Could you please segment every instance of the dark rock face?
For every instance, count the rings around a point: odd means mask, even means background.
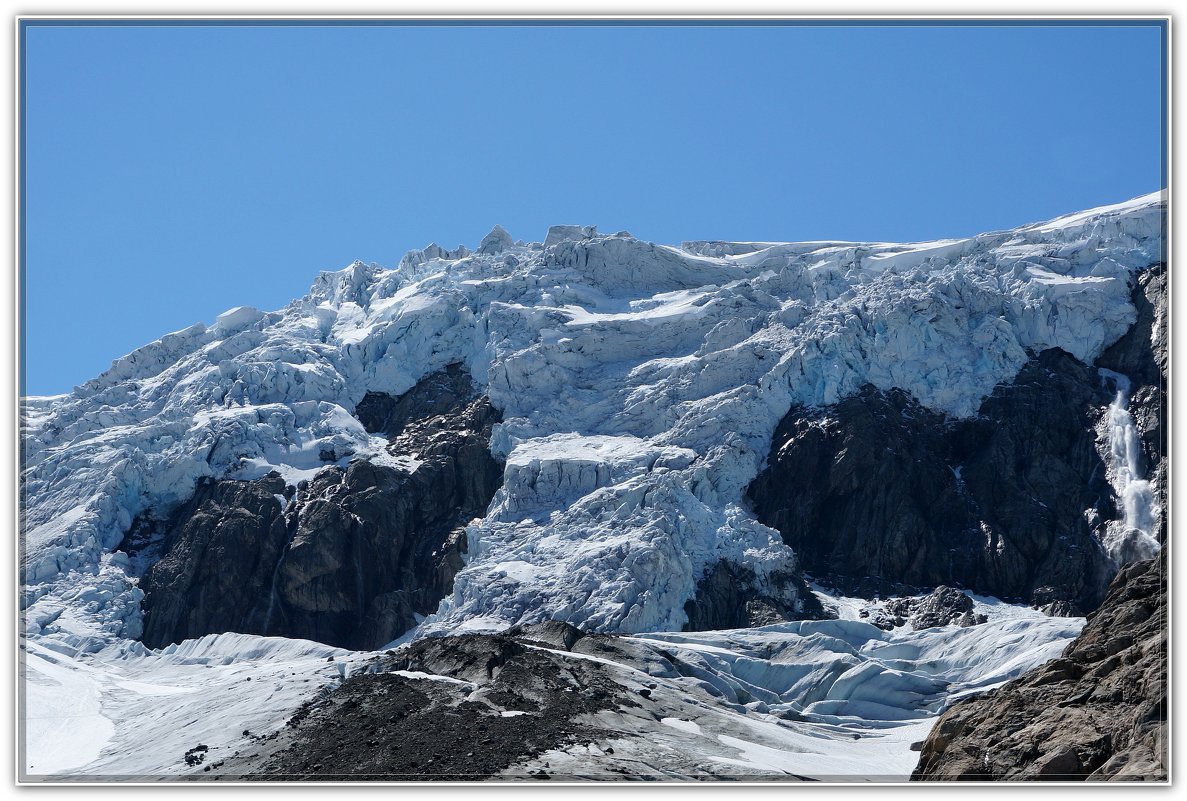
[[[910,589],[952,584],[1007,599],[1019,599],[1072,613],[1097,607],[1114,567],[1094,536],[1104,521],[1118,517],[1096,442],[1095,424],[1110,400],[1094,370],[1063,351],[1052,348],[1031,359],[1011,383],[999,385],[972,420],[954,420],[927,410],[903,390],[879,391],[871,386],[828,409],[792,408],[775,433],[767,466],[747,491],[759,521],[776,528],[795,551],[804,570],[848,592],[888,595],[908,594]],[[1084,514],[1095,509],[1094,521]]]
[[[1166,780],[1168,774],[1167,703],[1167,583],[1164,557],[1126,565],[1115,578],[1101,607],[1089,617],[1088,625],[1060,657],[995,690],[955,705],[941,716],[922,747],[920,762],[911,778],[918,780],[1011,780],[1034,779],[1067,780]]]
[[[688,619],[684,631],[701,631],[762,626],[787,620],[820,619],[825,616],[823,607],[799,575],[783,574],[772,577],[779,590],[786,586],[790,592],[781,593],[782,597],[772,597],[754,590],[755,574],[749,568],[723,560],[717,563],[698,583],[695,596],[684,605]]]
[[[231,631],[311,639],[351,649],[382,646],[415,625],[415,616],[431,614],[450,589],[466,546],[464,525],[484,512],[502,480],[502,466],[489,455],[489,436],[499,414],[475,391],[468,377],[456,366],[429,377],[398,400],[370,394],[359,415],[370,431],[391,433],[389,451],[421,462],[412,472],[360,460],[345,468],[328,467],[292,492],[276,474],[253,481],[208,481],[175,516],[164,538],[163,555],[144,575],[145,644],[156,647],[209,633]],[[277,495],[293,495],[283,507]]]
[[[972,599],[957,589],[947,586],[939,586],[929,595],[921,599],[905,598],[889,601],[886,605],[886,611],[898,620],[909,622],[914,630],[943,626],[954,624],[964,627],[987,622],[987,616],[974,614],[974,605]]]
[[[1168,367],[1167,336],[1167,279],[1165,265],[1160,263],[1138,274],[1131,298],[1138,315],[1136,322],[1124,336],[1106,350],[1096,361],[1096,365],[1126,375],[1137,385],[1164,385]]]
[[[448,418],[457,414],[459,410],[477,399],[472,380],[460,364],[452,364],[442,370],[425,377],[411,390],[397,398],[381,393],[368,392],[356,407],[355,414],[369,433],[381,433],[395,438],[413,423],[422,424],[441,417]],[[437,421],[444,425],[448,421]]]
[[[253,754],[228,762],[222,777],[262,780],[434,780],[490,778],[545,751],[579,742],[592,742],[609,733],[577,720],[600,711],[641,706],[596,661],[564,659],[533,644],[570,651],[585,635],[563,622],[535,627],[518,627],[500,635],[468,635],[422,640],[374,664],[379,672],[350,677],[332,694],[299,710],[279,739]],[[458,680],[453,682],[416,679],[392,672],[399,670],[426,672]],[[504,778],[549,779],[543,769]],[[590,635],[592,641],[612,639]]]
[[[202,480],[191,499],[175,514],[173,526],[166,536],[163,556],[149,568],[140,585],[146,590],[143,642],[154,647],[218,631],[260,632],[271,589],[275,567],[289,538],[288,526],[275,495],[284,492],[284,483],[276,474],[251,482]],[[212,627],[213,621],[228,621],[226,628]]]

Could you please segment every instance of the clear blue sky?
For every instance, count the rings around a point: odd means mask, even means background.
[[[393,267],[406,250],[432,242],[474,245],[497,222],[518,238],[540,240],[551,223],[584,223],[667,243],[699,238],[913,240],[976,234],[1121,200],[1162,188],[1161,32],[1154,22],[1144,27],[29,27],[26,31],[26,393],[67,392],[139,345],[240,304],[275,310],[306,290],[318,271],[342,268],[356,258]]]

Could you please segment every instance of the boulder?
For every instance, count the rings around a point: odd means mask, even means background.
[[[909,622],[914,630],[953,625],[964,627],[981,624],[987,621],[986,615],[974,613],[974,604],[971,598],[959,590],[952,587],[942,585],[923,598],[899,598],[886,603],[886,612],[898,619]]]

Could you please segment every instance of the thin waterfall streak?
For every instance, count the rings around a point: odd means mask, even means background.
[[[277,596],[277,590],[278,578],[290,546],[297,533],[297,525],[291,525],[291,530],[282,549],[272,574],[268,605],[263,624],[262,635],[268,636]]]

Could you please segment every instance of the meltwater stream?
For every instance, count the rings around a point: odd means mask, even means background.
[[[1152,483],[1144,478],[1143,461],[1138,429],[1128,409],[1131,387],[1129,379],[1122,374],[1102,369],[1101,373],[1104,379],[1113,382],[1117,392],[1108,410],[1105,422],[1108,438],[1108,476],[1115,493],[1122,506],[1123,519],[1109,524],[1104,543],[1110,555],[1118,564],[1152,558],[1162,548],[1152,534],[1155,526],[1156,503]]]

